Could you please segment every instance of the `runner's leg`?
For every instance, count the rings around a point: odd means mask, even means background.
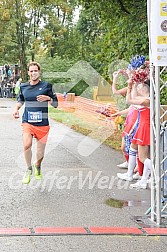
[[[46,144],[43,143],[39,140],[37,140],[37,145],[36,160],[36,166],[39,167],[41,166],[42,161],[44,157],[45,148]]]
[[[27,132],[23,132],[23,141],[24,151],[24,155],[27,166],[27,168],[30,168],[32,164],[31,165],[32,157],[32,149],[31,151],[32,145],[32,140],[33,136],[29,133]]]
[[[41,164],[44,157],[44,153],[46,144],[41,142],[40,140],[37,140],[37,148],[36,157],[36,161],[34,165],[33,166],[35,170],[35,176],[37,180],[41,180],[42,178]]]
[[[23,135],[23,139],[24,151],[24,155],[27,166],[27,168],[24,174],[22,182],[24,183],[22,184],[28,184],[30,181],[32,173],[32,167],[31,163],[32,157],[32,153],[31,149],[32,145],[32,135],[28,132],[24,132]]]

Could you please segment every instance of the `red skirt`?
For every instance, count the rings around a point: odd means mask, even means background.
[[[150,145],[150,108],[145,107],[138,110],[140,115],[139,120],[139,124],[135,134],[132,140],[132,143],[139,145]]]

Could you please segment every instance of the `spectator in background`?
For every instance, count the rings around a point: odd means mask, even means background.
[[[15,86],[15,87],[14,91],[16,96],[18,95],[20,88],[20,87],[22,80],[23,79],[19,78],[16,83]]]
[[[8,76],[8,72],[10,65],[9,64],[5,64],[4,69],[5,67],[5,74],[7,78]]]
[[[5,77],[3,81],[2,80],[1,85],[2,97],[6,96],[5,88],[6,86],[7,81],[7,77]]]
[[[1,88],[2,83],[1,81],[0,86],[0,96],[2,99],[2,86]]]
[[[12,71],[10,65],[7,73],[7,77],[9,81],[12,75]]]

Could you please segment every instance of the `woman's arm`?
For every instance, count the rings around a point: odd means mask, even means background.
[[[136,95],[138,96],[134,96],[134,93],[136,93],[136,89],[135,84],[134,84],[130,81],[129,80],[128,85],[126,98],[126,102],[129,104],[136,105],[140,105],[148,107],[150,106],[150,101],[149,97],[140,96]],[[133,91],[133,96],[132,94]]]
[[[110,117],[114,117],[120,115],[127,115],[129,111],[130,108],[127,108],[127,109],[119,111],[115,113],[110,115]]]
[[[141,105],[147,107],[151,106],[150,105],[150,101],[149,97],[145,97],[137,96],[133,99],[134,98],[130,98],[126,99],[127,103],[130,104],[137,105]]]
[[[123,88],[118,90],[117,87],[117,82],[118,76],[120,72],[121,71],[117,71],[113,73],[113,80],[112,87],[112,91],[114,95],[118,95],[125,96],[127,92],[127,87]]]

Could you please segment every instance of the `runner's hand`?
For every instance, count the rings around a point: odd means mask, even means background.
[[[16,119],[20,118],[19,117],[19,110],[18,112],[17,110],[13,112],[13,117]]]
[[[41,102],[50,101],[50,97],[46,95],[39,95],[36,97],[38,102]]]

